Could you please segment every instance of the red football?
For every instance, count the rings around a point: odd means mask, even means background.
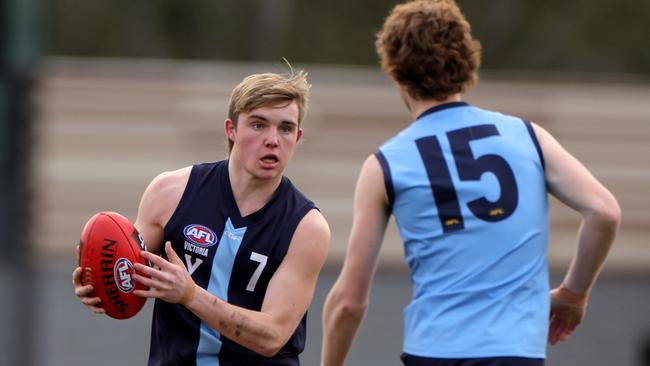
[[[145,286],[134,281],[131,277],[135,270],[133,264],[138,263],[146,264],[140,252],[146,248],[137,231],[128,218],[114,212],[99,212],[90,218],[82,232],[80,242],[80,267],[82,267],[82,285],[92,284],[94,288],[93,296],[101,297],[102,302],[100,306],[104,308],[108,316],[118,319],[130,318],[139,312],[145,303],[146,298],[134,295],[133,290],[138,289],[146,290]]]

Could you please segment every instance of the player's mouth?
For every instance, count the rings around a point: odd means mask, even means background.
[[[263,156],[260,160],[264,168],[272,168],[276,166],[279,161],[279,158],[274,154],[268,154]]]

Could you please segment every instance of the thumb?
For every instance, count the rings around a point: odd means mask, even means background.
[[[182,260],[179,258],[175,251],[172,247],[170,242],[169,241],[165,243],[165,250],[168,258],[171,263],[185,267]]]

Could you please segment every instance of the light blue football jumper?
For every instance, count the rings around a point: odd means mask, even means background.
[[[548,206],[542,153],[530,123],[515,117],[480,109],[463,102],[452,102],[435,107],[425,112],[407,128],[381,146],[376,155],[382,167],[388,196],[404,246],[405,259],[411,271],[414,297],[405,309],[404,352],[411,355],[434,358],[470,358],[506,356],[536,358],[545,358],[549,311],[549,288],[546,256],[548,235]]]

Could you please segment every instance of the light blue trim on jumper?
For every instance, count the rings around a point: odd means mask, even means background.
[[[228,288],[235,259],[247,228],[234,228],[230,218],[228,218],[217,249],[212,265],[211,274],[207,290],[211,293],[224,301],[228,301]],[[197,366],[220,365],[218,355],[220,351],[222,343],[220,339],[220,334],[203,322],[201,322],[200,329],[200,337],[197,350]]]

